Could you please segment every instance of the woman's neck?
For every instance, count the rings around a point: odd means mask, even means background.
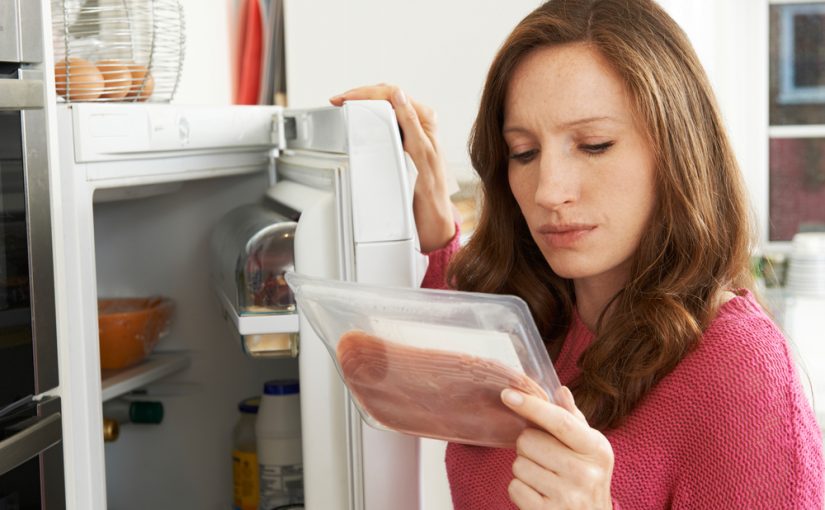
[[[591,331],[595,331],[596,322],[610,300],[627,282],[627,271],[620,266],[610,271],[599,275],[573,280],[575,292],[576,308],[581,320]]]

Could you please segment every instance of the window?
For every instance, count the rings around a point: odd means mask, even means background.
[[[769,105],[768,242],[790,241],[796,232],[810,230],[825,230],[825,1],[791,2],[780,0],[769,0]]]

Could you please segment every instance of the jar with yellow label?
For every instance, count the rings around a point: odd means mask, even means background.
[[[258,510],[260,494],[259,485],[259,470],[257,454],[257,445],[255,427],[260,398],[256,397],[245,399],[238,404],[240,415],[233,431],[233,472],[234,502],[233,509],[238,510]]]

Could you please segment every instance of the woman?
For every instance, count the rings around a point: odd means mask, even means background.
[[[432,113],[391,86],[362,87],[331,99],[334,105],[350,99],[390,99],[420,174],[415,191],[415,213],[423,250],[431,251],[427,285],[522,296],[529,306],[564,386],[552,404],[508,389],[502,392],[502,402],[534,424],[519,437],[516,451],[449,444],[446,461],[455,509],[636,508],[823,508],[823,464],[820,433],[795,371],[786,341],[753,296],[748,262],[751,236],[743,184],[706,77],[683,31],[651,0],[551,0],[526,17],[505,42],[490,68],[470,144],[471,159],[482,180],[484,202],[479,226],[466,247],[458,251]]]

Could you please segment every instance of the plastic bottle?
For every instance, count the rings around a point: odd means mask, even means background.
[[[234,510],[258,510],[260,496],[256,433],[255,429],[260,400],[259,396],[242,400],[238,405],[240,415],[233,430],[233,464]]]
[[[301,443],[301,431],[299,385],[297,380],[272,380],[265,383],[256,423],[257,450],[260,473],[260,510],[271,510],[279,506],[303,502],[303,477]]]

